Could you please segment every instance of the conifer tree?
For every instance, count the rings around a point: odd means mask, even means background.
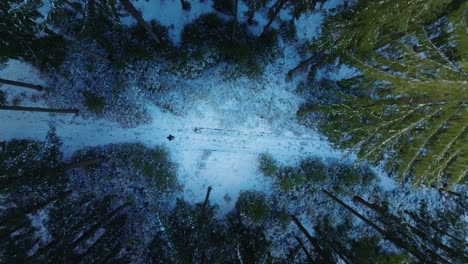
[[[303,114],[312,111],[322,111],[329,117],[321,126],[322,131],[340,146],[357,152],[361,161],[368,160],[374,162],[387,160],[386,169],[401,180],[408,180],[418,184],[454,184],[463,180],[467,173],[466,164],[468,160],[466,148],[467,99],[468,77],[467,66],[468,54],[465,48],[468,38],[466,34],[465,11],[468,4],[462,1],[453,0],[430,3],[426,1],[417,1],[410,3],[403,1],[360,2],[348,13],[328,18],[324,26],[324,34],[310,46],[313,51],[327,53],[326,61],[333,61],[337,58],[343,63],[354,66],[359,72],[356,76],[337,82],[344,95],[336,103],[325,106],[306,106],[298,113]]]

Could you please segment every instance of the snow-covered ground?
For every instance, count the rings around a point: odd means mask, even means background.
[[[15,138],[27,138],[43,140],[51,124],[56,126],[58,135],[62,138],[64,151],[67,157],[80,148],[115,143],[131,143],[140,142],[149,146],[162,145],[169,149],[173,159],[179,166],[179,181],[184,184],[184,198],[189,201],[201,201],[208,185],[213,187],[212,200],[220,205],[222,212],[227,212],[234,204],[223,199],[226,194],[235,201],[240,190],[254,189],[268,193],[271,187],[258,170],[258,155],[267,152],[284,164],[294,164],[300,157],[313,156],[340,158],[341,153],[331,147],[327,141],[317,133],[296,123],[295,114],[302,101],[291,89],[287,88],[290,84],[285,81],[281,74],[278,78],[264,82],[256,92],[247,85],[248,79],[229,82],[207,75],[195,81],[199,85],[205,84],[203,95],[198,94],[192,103],[185,106],[186,115],[176,115],[150,105],[152,123],[133,128],[122,128],[117,124],[105,120],[87,119],[68,114],[53,114],[26,112],[2,111],[0,115],[2,126],[0,137],[3,141]],[[27,82],[43,84],[38,73],[27,64],[12,61],[0,73],[0,78],[7,78]],[[20,105],[26,106],[31,105],[31,97],[40,93],[34,92],[22,100]],[[5,87],[7,92],[11,95],[23,92],[23,88]],[[284,65],[279,61],[268,70],[273,71]],[[175,135],[175,140],[169,142],[166,138],[170,134]],[[33,104],[40,105],[41,100]]]
[[[215,67],[197,79],[188,81],[174,76],[169,77],[172,84],[178,84],[169,92],[160,96],[170,104],[178,108],[183,113],[176,115],[159,108],[152,102],[147,102],[150,113],[151,123],[133,128],[122,128],[117,124],[105,120],[85,119],[71,115],[5,111],[0,111],[0,140],[7,140],[15,138],[26,138],[43,140],[50,125],[54,125],[63,141],[63,150],[68,157],[75,151],[83,147],[117,143],[143,143],[150,147],[157,145],[162,145],[169,149],[173,159],[179,166],[179,180],[184,186],[184,198],[188,201],[198,202],[203,199],[207,186],[213,186],[212,201],[220,205],[222,212],[230,211],[241,190],[252,189],[270,193],[272,186],[258,170],[258,154],[269,153],[283,165],[292,165],[302,157],[317,156],[325,159],[342,157],[342,153],[331,146],[328,141],[316,132],[296,123],[296,112],[304,101],[294,93],[296,83],[285,81],[285,74],[301,60],[292,46],[280,43],[285,53],[265,69],[264,76],[257,81],[242,77],[227,82]],[[202,14],[212,12],[211,1],[191,1],[192,7],[190,11],[184,11],[180,6],[180,1],[141,1],[133,1],[136,7],[141,10],[146,20],[155,19],[169,28],[171,38],[175,43],[179,42],[183,26]],[[28,64],[11,60],[5,69],[0,71],[0,78],[9,79],[45,85],[39,73]],[[322,21],[321,14],[309,14],[297,20],[300,39],[311,38],[318,33]],[[19,104],[25,106],[46,106],[40,92],[30,92],[20,88],[3,86],[2,89],[7,91],[9,100],[21,93]],[[258,30],[266,21],[264,14],[257,14]],[[342,1],[332,1],[334,5],[329,4],[323,9],[330,10]],[[171,133],[176,139],[170,142],[165,138]],[[245,4],[241,3],[240,13],[246,10]],[[280,16],[288,16],[286,10]],[[227,196],[232,197],[232,201],[223,197]],[[239,14],[241,21],[246,18]]]

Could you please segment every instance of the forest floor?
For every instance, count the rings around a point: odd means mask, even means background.
[[[133,128],[124,128],[113,122],[95,118],[84,119],[72,114],[49,114],[45,113],[4,111],[0,112],[0,120],[2,124],[1,139],[25,138],[43,140],[51,124],[56,127],[58,136],[63,140],[63,151],[68,158],[76,151],[83,148],[115,143],[142,143],[149,147],[161,145],[168,149],[174,162],[178,164],[179,181],[184,185],[184,198],[189,201],[201,201],[208,186],[213,186],[212,201],[220,205],[221,212],[228,212],[234,204],[224,197],[230,197],[235,202],[240,190],[258,190],[268,193],[271,188],[270,184],[258,169],[258,154],[268,153],[284,165],[293,165],[303,157],[340,158],[343,154],[331,146],[328,141],[315,131],[298,124],[295,115],[302,101],[291,89],[284,89],[289,84],[284,81],[285,71],[275,80],[271,80],[261,90],[253,91],[249,87],[235,82],[221,83],[207,75],[195,82],[205,84],[204,92],[190,99],[191,104],[182,104],[179,110],[184,112],[177,115],[159,108],[153,104],[149,106],[152,122]],[[7,68],[0,71],[0,78],[8,78],[33,83],[44,84],[37,72],[28,65],[17,61],[10,61]],[[23,106],[34,106],[47,107],[45,100],[41,97],[42,92],[32,92],[11,86],[6,89],[10,102],[19,97]],[[166,138],[170,134],[176,138],[170,141]]]
[[[185,80],[180,77],[170,76],[170,91],[161,94],[159,100],[169,104],[176,112],[161,108],[151,101],[143,102],[148,110],[150,122],[133,128],[125,128],[115,123],[102,119],[60,114],[4,111],[0,113],[1,130],[0,135],[1,140],[20,138],[43,140],[51,125],[56,127],[58,136],[63,140],[63,151],[68,158],[76,151],[83,148],[115,143],[142,143],[149,147],[161,145],[168,149],[174,162],[178,165],[179,182],[184,186],[183,196],[185,200],[195,202],[201,201],[208,186],[213,186],[211,200],[219,205],[222,213],[226,213],[232,209],[240,191],[245,190],[255,190],[270,193],[272,189],[271,182],[264,177],[258,168],[258,155],[266,152],[283,165],[295,165],[301,158],[312,157],[339,159],[343,157],[343,153],[333,148],[327,140],[316,131],[297,123],[296,112],[304,101],[296,92],[297,83],[285,80],[286,72],[296,66],[301,59],[294,46],[280,43],[283,53],[271,64],[267,66],[262,77],[255,81],[245,77],[228,80],[222,77],[222,65],[206,71],[202,76],[192,80]],[[39,72],[29,65],[18,61],[11,60],[5,69],[0,70],[0,78],[11,79],[31,83],[47,85]],[[43,97],[43,93],[26,91],[20,88],[5,86],[9,102],[17,101],[21,106],[35,106],[46,107],[51,104]],[[322,18],[320,14],[311,14],[296,21],[299,26],[305,26],[309,22],[316,22],[314,27],[298,28],[298,40],[308,39],[319,32]],[[181,25],[170,26],[170,34],[173,42],[177,43]],[[193,16],[212,11],[201,4],[200,8],[192,6]],[[137,6],[144,11],[145,19],[152,19],[147,14],[158,14],[145,6]],[[171,142],[165,138],[170,134],[176,138]],[[259,24],[265,23],[265,18],[257,17]],[[180,20],[183,25],[191,20]],[[157,19],[164,24],[164,18]],[[139,1],[143,5],[148,5],[143,1]],[[331,1],[336,4],[341,1]],[[175,6],[168,9],[175,10]],[[347,74],[339,72],[335,74]]]

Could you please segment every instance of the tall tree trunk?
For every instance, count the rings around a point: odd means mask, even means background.
[[[436,231],[443,235],[445,235],[455,240],[460,243],[464,243],[463,239],[456,237],[448,232],[443,230],[438,227],[433,223],[427,221],[421,218],[416,214],[407,210],[403,211],[410,216],[414,221],[420,223],[420,225],[425,226],[429,226],[433,228]]]
[[[322,249],[317,239],[311,236],[310,234],[300,222],[294,215],[292,215],[290,216],[293,222],[297,225],[300,230],[306,237],[309,241],[314,247],[323,260],[328,261],[331,263],[333,262],[330,256],[324,251]]]
[[[468,258],[465,252],[458,252],[454,249],[429,236],[423,231],[407,223],[406,225],[411,229],[414,234],[415,234],[421,239],[427,243],[429,243],[438,248],[441,249],[446,252],[449,256],[457,258],[463,262],[461,263],[468,263]],[[443,260],[449,263],[448,261],[434,251],[433,251],[428,247],[426,246],[427,250],[435,257],[440,260]]]
[[[319,229],[314,229],[314,230],[317,234],[317,236],[322,238],[323,240],[324,238],[324,243],[329,247],[341,258],[343,262],[347,264],[351,264],[352,262],[351,260],[352,258],[348,253],[346,248],[342,246],[340,242],[336,241],[336,240],[332,234],[326,233]]]
[[[381,207],[374,203],[375,204],[372,204],[366,201],[360,197],[358,196],[354,196],[352,199],[353,202],[359,203],[378,213],[382,215],[383,214],[385,213],[385,210]]]
[[[233,42],[236,38],[237,25],[238,21],[237,22],[238,10],[238,0],[233,0],[234,2],[234,8],[233,12],[234,16],[233,21],[233,27],[232,32],[231,39]]]
[[[204,202],[202,209],[202,214],[200,215],[204,216],[205,212],[207,206],[209,201],[209,197],[212,190],[212,188],[210,185],[207,189],[207,191]]]
[[[329,244],[328,242],[330,249],[331,247],[333,251],[340,257],[343,262],[347,264],[351,264],[350,261],[347,260],[350,259],[349,256],[346,255],[346,257],[337,247],[336,249],[335,245],[333,245],[337,243],[330,242]]]
[[[110,213],[104,217],[99,221],[83,233],[81,236],[68,246],[68,250],[69,252],[73,250],[74,249],[85,240],[95,233],[98,229],[108,222],[109,222],[117,215],[130,205],[130,204],[131,203],[127,202],[120,206],[115,209]]]
[[[0,78],[0,83],[3,84],[11,85],[21,87],[32,89],[37,91],[41,91],[45,88],[43,86],[39,85],[35,85],[27,83],[16,81],[9,80]]]
[[[145,21],[138,10],[134,7],[130,0],[120,0],[123,6],[137,21],[139,25],[145,29],[147,33],[150,37],[153,40],[158,44],[161,42],[159,37],[154,33],[152,29]]]
[[[386,239],[387,239],[399,247],[406,250],[419,260],[423,262],[426,260],[426,257],[417,249],[413,246],[407,243],[401,239],[395,236],[393,236],[384,230],[352,208],[339,199],[329,192],[325,190],[322,190],[324,193],[353,214],[374,229]]]
[[[75,41],[70,39],[51,30],[47,28],[44,28],[43,31],[48,34],[52,36],[61,37],[67,42],[74,47],[89,55],[102,61],[108,64],[112,64],[115,62],[110,59],[89,49],[84,47],[80,45]]]
[[[279,14],[283,7],[288,1],[289,0],[278,0],[278,1],[273,7],[273,13],[268,22],[264,27],[264,28],[260,36],[261,37],[263,37],[267,31],[268,31],[272,24]]]
[[[287,76],[289,79],[294,77],[299,73],[307,70],[307,68],[309,65],[313,65],[311,67],[315,66],[317,64],[324,58],[325,58],[326,54],[322,52],[317,52],[315,53],[307,59],[301,62],[294,68],[288,71]]]
[[[64,216],[68,219],[83,219],[67,228],[63,227],[63,232],[61,236],[54,239],[44,246],[40,248],[32,255],[28,258],[31,260],[43,258],[47,258],[51,253],[52,251],[57,252],[65,252],[66,243],[71,243],[72,240],[78,232],[78,228],[81,228],[84,224],[88,222],[88,219],[92,218],[93,214],[87,213],[88,207],[87,203],[91,200],[84,200],[79,203],[78,210],[75,210],[71,213]]]
[[[309,263],[316,263],[314,259],[310,254],[302,241],[298,236],[294,236],[296,240],[299,244],[301,248],[306,256]]]
[[[30,222],[26,221],[18,221],[11,225],[8,222],[9,219],[18,219],[18,217],[27,215],[28,214],[33,213],[42,208],[59,200],[61,200],[69,196],[72,192],[71,190],[62,192],[57,195],[38,203],[23,209],[21,208],[15,209],[12,214],[8,216],[7,221],[0,222],[0,225],[5,226],[9,226],[12,228],[0,230],[0,237],[4,237],[6,234],[10,234],[26,226]]]
[[[401,223],[400,225],[404,228],[409,228],[410,230],[424,241],[428,242],[452,255],[456,255],[458,253],[455,250],[441,243],[435,239],[431,238],[422,231],[408,223],[404,223],[402,219],[393,215],[386,213],[384,209],[376,204],[372,204],[366,201],[358,196],[354,196],[352,201],[359,203],[376,212],[380,214],[382,217],[389,218],[398,224]],[[436,253],[429,249],[427,250],[441,261],[446,261],[445,259]],[[463,252],[461,256],[463,259]]]
[[[198,234],[202,234],[204,232],[205,218],[205,214],[207,206],[208,206],[210,194],[212,190],[211,186],[207,187],[207,191],[203,205],[201,211],[200,217],[198,221]],[[197,247],[201,252],[201,263],[204,263],[206,260],[205,245],[204,241],[199,241],[201,242],[197,244],[195,248],[192,249],[192,258],[194,254]]]
[[[48,108],[30,107],[10,106],[0,105],[0,110],[8,110],[19,111],[38,112],[58,113],[69,113],[77,115],[79,114],[79,111],[76,109],[56,109]]]
[[[106,229],[105,233],[90,246],[89,246],[87,250],[81,254],[78,255],[74,260],[78,263],[84,263],[83,260],[86,256],[91,255],[97,256],[95,255],[103,252],[97,252],[101,249],[98,248],[100,244],[106,241],[106,239],[111,242],[116,241],[119,236],[122,235],[121,229],[125,224],[127,219],[127,215],[123,215],[115,218],[108,224],[109,228],[106,228]]]
[[[82,10],[81,10],[75,5],[71,2],[67,0],[63,1],[70,7],[73,9],[77,12],[81,14],[83,14]]]

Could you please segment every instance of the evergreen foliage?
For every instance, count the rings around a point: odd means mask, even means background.
[[[387,170],[394,173],[400,180],[410,180],[416,184],[455,184],[463,180],[467,172],[466,129],[467,117],[466,96],[468,72],[465,64],[468,57],[465,46],[467,40],[465,11],[468,7],[465,1],[452,1],[382,1],[378,2],[361,1],[349,11],[334,17],[329,17],[324,27],[324,34],[310,46],[312,50],[327,51],[330,62],[339,57],[341,63],[351,65],[360,70],[361,74],[350,79],[341,80],[338,84],[346,94],[340,102],[318,108],[326,113],[328,118],[321,126],[322,130],[339,146],[357,151],[361,160],[367,160],[377,163],[384,159],[387,161]],[[360,95],[353,91],[365,91]]]
[[[9,0],[0,2],[0,16],[2,19],[0,22],[0,30],[2,33],[2,37],[0,41],[0,65],[10,59],[16,59],[28,61],[40,68],[49,67],[58,67],[64,59],[65,55],[65,45],[64,40],[60,37],[46,35],[42,34],[44,25],[36,21],[42,18],[42,15],[36,10],[42,6],[42,0],[29,0],[25,1],[13,0]]]
[[[259,166],[260,170],[263,174],[267,176],[271,176],[275,175],[278,169],[278,166],[276,162],[271,155],[264,153],[266,154],[263,154],[259,155]]]

